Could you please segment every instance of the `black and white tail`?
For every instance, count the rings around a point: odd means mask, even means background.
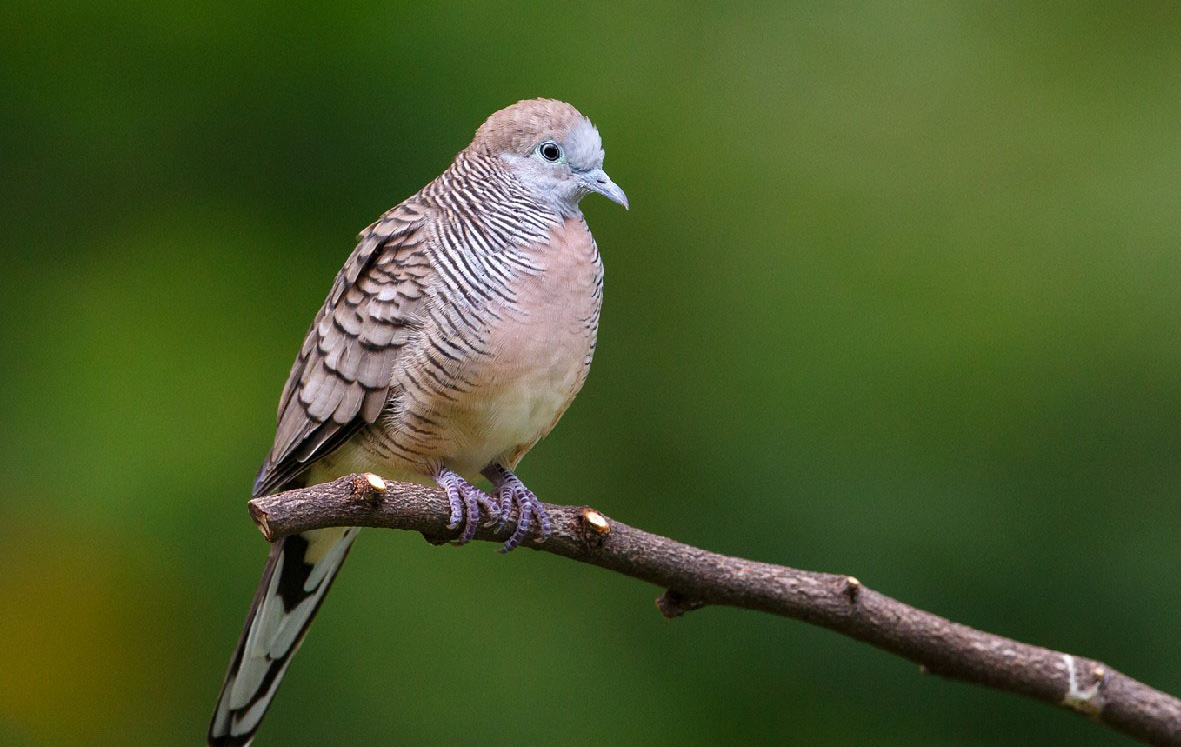
[[[335,528],[311,531],[289,537],[273,545],[242,634],[230,664],[209,728],[208,742],[211,747],[243,747],[251,742],[289,664],[342,564],[357,533],[357,528]]]

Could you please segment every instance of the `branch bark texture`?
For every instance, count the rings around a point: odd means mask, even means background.
[[[1102,663],[979,631],[905,604],[866,587],[853,577],[800,570],[713,553],[616,522],[591,508],[545,504],[555,527],[548,541],[523,545],[648,581],[666,590],[656,603],[661,613],[671,618],[706,605],[727,605],[785,616],[833,630],[918,663],[925,672],[1028,696],[1081,714],[1150,745],[1181,747],[1181,700],[1143,684]],[[450,506],[440,490],[415,484],[388,482],[373,474],[355,474],[328,483],[254,499],[249,504],[251,515],[269,542],[309,529],[342,526],[393,528],[420,532],[429,542],[440,544],[459,533],[446,527]],[[475,539],[502,543],[512,531],[512,523],[500,532],[481,526]]]

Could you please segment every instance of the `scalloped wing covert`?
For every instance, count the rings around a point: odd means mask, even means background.
[[[318,459],[333,451],[363,426],[375,421],[387,403],[394,366],[401,350],[420,328],[414,313],[424,298],[432,270],[424,246],[427,209],[417,198],[411,198],[388,211],[359,235],[359,242],[334,281],[325,303],[316,315],[290,373],[279,403],[275,440],[254,484],[253,495],[260,496],[283,488]]]

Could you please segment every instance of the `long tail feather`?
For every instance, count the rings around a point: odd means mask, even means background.
[[[209,729],[208,742],[211,747],[244,747],[252,740],[288,666],[345,558],[357,533],[358,528],[314,530],[289,537],[273,546],[221,690]]]

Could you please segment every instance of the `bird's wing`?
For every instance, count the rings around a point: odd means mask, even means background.
[[[255,482],[253,492],[256,497],[282,488],[312,463],[341,445],[359,428],[375,421],[386,403],[394,366],[401,350],[419,327],[414,313],[423,300],[432,271],[426,251],[427,208],[419,199],[411,198],[392,209],[360,234],[358,245],[337,276],[301,347],[280,399],[275,440]]]

